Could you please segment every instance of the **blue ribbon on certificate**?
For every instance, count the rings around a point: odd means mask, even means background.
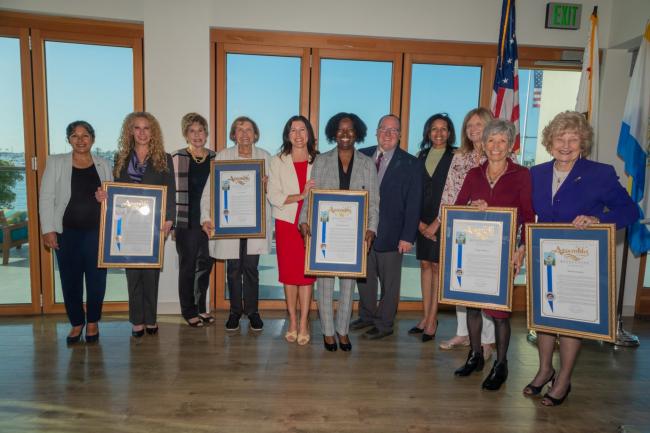
[[[458,284],[461,285],[462,267],[462,247],[463,243],[459,242],[457,244],[457,276]]]
[[[544,253],[544,265],[546,266],[547,278],[547,290],[545,296],[552,312],[554,308],[553,301],[554,299],[553,288],[552,269],[555,264],[556,257],[554,253],[550,252],[548,253]]]
[[[122,217],[118,215],[117,219],[116,236],[116,245],[118,250],[121,250],[122,227]]]
[[[322,222],[322,229],[321,240],[322,254],[324,258],[326,254],[326,247],[325,249],[326,241],[326,233],[327,221],[325,220],[323,221]]]
[[[223,197],[223,212],[224,218],[226,222],[229,222],[228,199],[228,192],[230,188],[229,183],[227,180],[222,183]]]

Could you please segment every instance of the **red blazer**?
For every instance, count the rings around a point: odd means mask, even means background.
[[[484,199],[490,207],[517,207],[517,228],[522,227],[521,238],[522,245],[525,240],[525,231],[522,224],[534,222],[535,216],[532,204],[532,198],[531,177],[528,169],[507,159],[507,167],[505,172],[491,189],[486,174],[488,163],[487,161],[481,165],[470,170],[465,179],[456,201],[455,205],[467,205],[472,201]]]

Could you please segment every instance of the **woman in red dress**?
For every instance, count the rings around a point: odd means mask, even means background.
[[[304,276],[304,267],[305,247],[297,225],[299,215],[305,199],[314,184],[314,180],[309,180],[312,164],[316,156],[315,139],[311,123],[303,116],[293,116],[286,123],[283,133],[283,143],[280,153],[271,159],[268,187],[268,199],[272,206],[272,214],[275,220],[276,251],[278,260],[279,280],[284,285],[285,295],[290,323],[284,338],[290,343],[296,342],[300,345],[305,345],[310,341],[309,324],[309,312],[315,279]],[[301,316],[298,324],[297,307],[299,301]]]

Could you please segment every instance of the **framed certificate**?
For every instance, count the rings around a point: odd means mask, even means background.
[[[107,268],[162,268],[164,251],[164,239],[161,235],[166,209],[166,186],[142,185],[129,183],[103,182],[103,188],[107,194],[107,199],[102,202],[101,209],[98,267]]]
[[[513,268],[510,264],[514,249],[516,233],[516,208],[503,208],[491,207],[484,211],[479,211],[476,207],[456,206],[442,206],[440,237],[441,241],[439,283],[439,301],[443,303],[506,311],[511,311],[512,303]]]
[[[210,184],[211,188],[211,218],[214,224],[214,231],[211,237],[220,239],[235,238],[264,238],[266,234],[266,221],[265,192],[263,181],[265,175],[264,166],[264,160],[221,160],[211,162]]]
[[[527,225],[527,255],[528,327],[537,331],[613,342],[615,338],[615,226],[611,224],[595,224],[586,229],[576,229],[572,224],[558,224],[538,223]]]
[[[368,207],[368,191],[323,190],[311,189],[309,198],[308,217],[311,234],[307,239],[305,263],[305,274],[319,276],[334,276],[356,278],[362,278],[366,276],[367,250],[365,243],[365,234],[367,229]]]

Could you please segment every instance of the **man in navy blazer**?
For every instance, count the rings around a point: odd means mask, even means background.
[[[380,186],[379,193],[379,222],[375,240],[368,255],[366,279],[360,279],[357,283],[360,297],[359,318],[351,323],[351,329],[361,329],[372,326],[363,336],[369,339],[378,339],[393,334],[393,322],[396,314],[400,296],[401,271],[403,254],[410,251],[415,240],[419,221],[422,198],[422,165],[420,161],[399,147],[400,133],[400,119],[396,116],[388,114],[380,119],[376,134],[379,145],[359,150],[372,158],[377,167]],[[381,294],[378,301],[378,281],[381,286]]]

